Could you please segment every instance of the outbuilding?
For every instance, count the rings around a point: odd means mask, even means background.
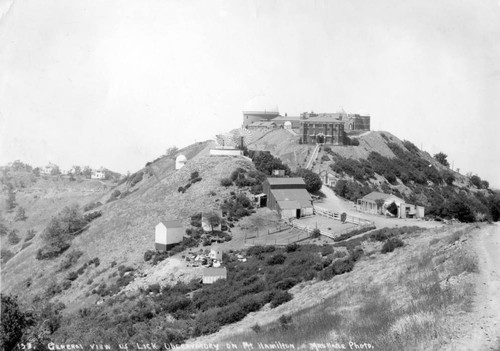
[[[218,245],[213,245],[211,248],[209,255],[209,256],[212,260],[216,260],[220,262],[222,262],[222,258],[223,252],[220,246]]]
[[[425,207],[406,203],[403,199],[391,194],[387,194],[379,192],[373,192],[357,200],[357,207],[358,211],[367,213],[388,215],[395,216],[398,218],[423,218],[425,214]],[[395,215],[389,212],[387,209],[393,202],[397,207],[397,214]]]
[[[158,223],[155,228],[155,249],[159,251],[166,251],[175,245],[182,242],[184,232],[182,222],[176,219],[174,220],[163,220]]]
[[[204,268],[202,274],[203,272],[203,276],[202,280],[203,284],[212,284],[216,281],[220,279],[222,279],[226,280],[227,278],[227,270],[224,266],[223,268]]]
[[[278,212],[283,219],[288,218],[298,218],[310,215],[313,215],[312,196],[306,191],[306,185],[303,179],[299,177],[293,178],[267,178],[267,180],[263,182],[263,191],[267,196],[267,207]]]

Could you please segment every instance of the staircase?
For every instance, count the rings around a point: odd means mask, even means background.
[[[319,148],[320,148],[322,144],[318,143],[313,151],[309,160],[305,168],[307,169],[311,169],[314,161],[317,157],[319,152]]]

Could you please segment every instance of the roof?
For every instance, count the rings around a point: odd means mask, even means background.
[[[269,177],[267,179],[270,185],[281,185],[285,184],[290,185],[305,185],[303,178],[299,177],[288,178],[278,177],[275,178]]]
[[[345,121],[343,121],[333,117],[313,117],[306,119],[301,121],[301,122],[310,124],[319,123],[331,123],[344,124]]]
[[[281,210],[288,209],[297,209],[302,207],[298,201],[278,201],[278,204]]]
[[[174,220],[160,220],[159,224],[160,223],[161,223],[165,225],[165,227],[170,228],[174,228],[181,227],[183,226],[181,221],[177,219],[172,219]]]
[[[371,200],[374,201],[378,199],[386,200],[392,197],[396,198],[404,202],[404,200],[392,194],[387,194],[379,192],[375,192],[375,191],[363,197],[363,199],[367,200]]]
[[[272,121],[300,121],[300,116],[281,116],[281,115],[272,119]]]
[[[222,267],[224,268],[203,268],[202,274],[203,272],[203,277],[214,276],[216,277],[221,276],[227,276],[227,271],[226,267]]]
[[[294,208],[312,207],[311,203],[312,199],[310,195],[306,189],[271,189],[271,192],[275,199],[283,210],[282,204],[288,208]],[[297,202],[294,204],[291,202]],[[297,207],[289,207],[291,206],[295,206]],[[298,207],[296,205],[300,205]]]

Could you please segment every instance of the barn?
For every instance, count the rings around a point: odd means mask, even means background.
[[[299,177],[293,178],[268,178],[263,184],[263,191],[267,196],[267,207],[278,212],[282,218],[298,218],[313,214],[312,198],[306,189],[306,185],[303,179]]]
[[[202,274],[203,272],[203,276],[202,280],[203,284],[212,284],[216,281],[220,279],[222,279],[226,280],[227,278],[227,270],[224,266],[223,268],[204,268]]]
[[[184,231],[182,223],[180,220],[162,220],[156,225],[155,230],[155,249],[159,251],[166,251],[175,245],[182,242],[183,238]]]

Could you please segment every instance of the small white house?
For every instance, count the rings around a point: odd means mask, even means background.
[[[179,220],[162,220],[156,225],[155,230],[155,249],[159,251],[166,251],[176,244],[181,243],[183,239],[184,232],[182,222]]]
[[[203,284],[212,284],[216,281],[220,279],[222,279],[226,280],[227,278],[227,270],[224,266],[223,268],[204,268],[203,271]]]
[[[98,169],[92,170],[91,177],[91,179],[104,179],[105,177],[105,171],[102,167],[101,169]]]
[[[176,159],[175,169],[178,170],[185,166],[186,161],[187,163],[187,158],[183,155],[178,155]]]
[[[222,256],[223,252],[219,245],[213,245],[211,248],[209,255],[209,256],[212,260],[216,260],[220,262],[222,262]]]

